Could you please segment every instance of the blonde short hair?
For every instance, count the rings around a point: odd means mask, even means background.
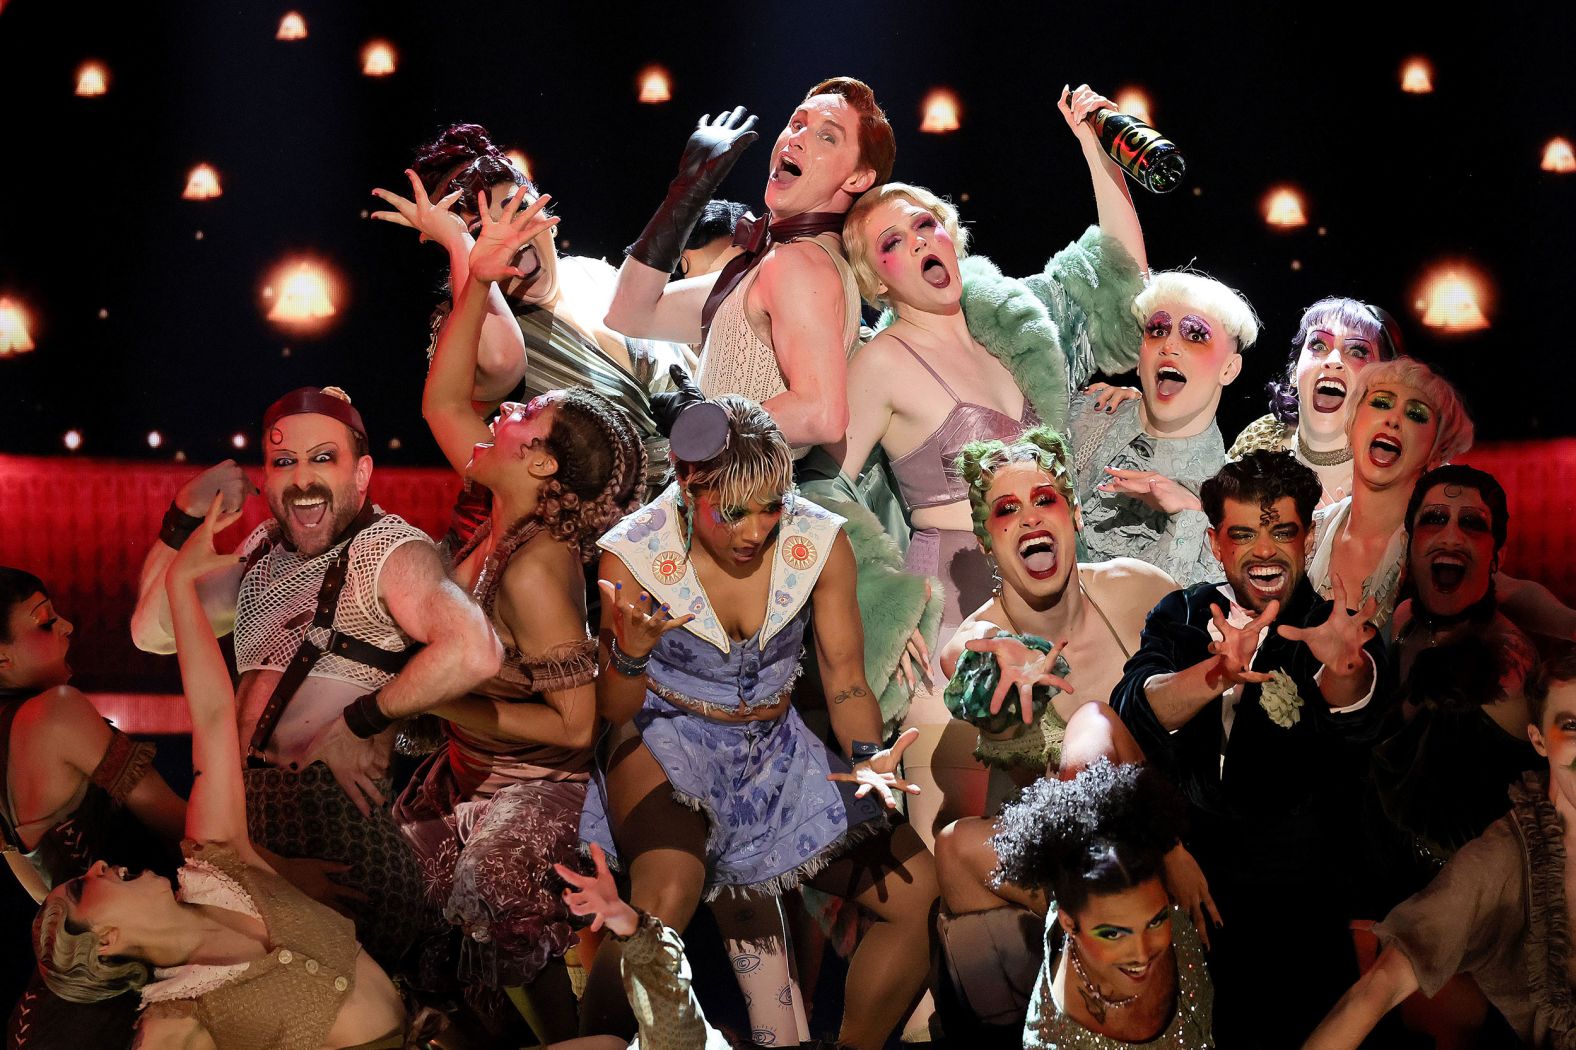
[[[792,449],[771,416],[758,404],[741,396],[728,394],[714,400],[727,412],[728,434],[725,448],[710,459],[692,463],[673,458],[677,478],[685,490],[712,489],[719,506],[743,506],[765,493],[784,497],[794,489]]]
[[[862,225],[874,209],[895,199],[901,199],[934,215],[953,240],[960,260],[967,255],[968,230],[960,225],[959,214],[954,205],[925,188],[901,182],[889,182],[873,188],[862,195],[848,212],[843,227],[843,244],[861,296],[874,306],[883,307],[889,305],[885,297],[876,291],[882,282],[875,271],[870,248],[862,234]]]
[[[1251,305],[1242,294],[1219,281],[1194,271],[1176,270],[1155,273],[1146,286],[1135,298],[1132,305],[1132,314],[1141,327],[1155,307],[1166,300],[1181,300],[1216,319],[1233,338],[1239,353],[1248,349],[1256,342],[1260,329],[1260,321]]]
[[[98,1002],[143,987],[151,977],[151,968],[139,959],[99,955],[99,937],[70,916],[65,883],[49,894],[34,921],[33,938],[40,974],[46,986],[62,999],[77,1003]]]
[[[1426,466],[1430,469],[1450,461],[1469,450],[1473,444],[1475,428],[1457,391],[1448,381],[1414,358],[1400,357],[1392,360],[1370,364],[1357,373],[1354,386],[1347,400],[1346,432],[1349,440],[1357,410],[1367,401],[1370,391],[1395,386],[1408,386],[1418,391],[1433,410],[1437,419],[1437,430]]]

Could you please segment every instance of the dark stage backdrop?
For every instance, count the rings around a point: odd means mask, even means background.
[[[311,36],[291,44],[273,38],[288,3],[194,1],[147,4],[5,0],[0,19],[0,290],[25,300],[35,317],[36,353],[0,361],[0,452],[61,454],[66,429],[81,430],[84,454],[220,459],[278,393],[304,383],[345,385],[370,421],[381,462],[439,463],[418,414],[426,320],[440,282],[441,257],[408,231],[365,220],[372,186],[399,187],[413,148],[447,121],[474,120],[529,154],[539,183],[555,195],[569,251],[616,259],[661,195],[688,130],[698,114],[741,102],[760,114],[767,142],[808,85],[827,74],[856,74],[874,84],[899,134],[897,175],[954,196],[982,251],[1015,275],[1030,272],[1095,218],[1084,164],[1053,103],[1062,84],[1088,81],[1108,94],[1134,83],[1150,92],[1156,124],[1187,152],[1188,182],[1167,198],[1136,193],[1154,265],[1193,264],[1245,290],[1266,321],[1266,335],[1220,410],[1226,436],[1263,411],[1263,382],[1282,367],[1299,309],[1326,293],[1366,297],[1403,315],[1412,352],[1439,365],[1463,387],[1485,438],[1545,437],[1573,431],[1568,396],[1576,178],[1538,171],[1542,143],[1576,131],[1569,67],[1571,5],[1504,5],[1455,20],[1440,5],[1345,15],[1325,5],[787,3],[718,5],[297,3]],[[319,254],[344,277],[338,322],[315,338],[291,338],[265,320],[260,290],[272,265],[297,251]],[[1410,302],[1426,265],[1445,257],[1470,257],[1495,280],[1490,330],[1447,339],[1422,330]],[[1266,189],[1287,180],[1306,191],[1310,226],[1289,234],[1267,230],[1258,209]],[[945,137],[918,133],[921,98],[933,85],[951,86],[963,100],[963,130]],[[672,70],[674,99],[661,107],[636,104],[635,75],[649,61]],[[747,154],[724,189],[757,204],[769,152],[764,142]],[[188,168],[204,160],[219,168],[225,195],[207,203],[179,199]],[[361,76],[359,50],[374,36],[398,48],[398,72],[382,80]],[[112,74],[106,97],[73,98],[74,71],[85,58],[103,59]],[[1402,95],[1398,69],[1412,53],[1433,60],[1435,93]],[[156,452],[143,439],[154,428],[166,437]]]

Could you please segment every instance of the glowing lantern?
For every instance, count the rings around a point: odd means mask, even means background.
[[[960,104],[955,94],[946,89],[936,89],[928,94],[923,104],[923,114],[920,132],[941,134],[955,131],[960,128]]]
[[[1424,59],[1420,57],[1409,61],[1403,68],[1401,90],[1406,93],[1424,94],[1433,92],[1431,65]]]
[[[36,348],[29,331],[28,318],[21,306],[8,298],[0,297],[0,357],[32,351]]]
[[[1121,90],[1116,97],[1115,101],[1117,109],[1123,113],[1131,115],[1146,123],[1152,123],[1149,98],[1142,89],[1135,87],[1129,87]]]
[[[87,62],[78,70],[75,94],[81,97],[103,96],[107,91],[108,72],[101,64],[94,62]]]
[[[387,76],[395,73],[395,50],[387,41],[378,40],[369,43],[363,52],[363,73],[368,76]]]
[[[1302,197],[1296,190],[1290,187],[1282,187],[1274,190],[1266,197],[1263,205],[1266,224],[1273,227],[1288,229],[1305,226],[1307,222]]]
[[[188,176],[188,181],[182,194],[184,200],[200,200],[216,198],[222,195],[217,172],[212,166],[205,163],[192,168]]]
[[[1563,138],[1557,137],[1547,142],[1541,164],[1542,170],[1559,173],[1569,173],[1576,172],[1576,154],[1570,141]]]
[[[337,312],[332,300],[331,279],[326,269],[320,265],[309,261],[301,261],[283,268],[274,276],[273,285],[279,286],[267,318],[273,321],[292,326],[310,325],[332,316]]]
[[[238,450],[246,449],[247,444],[247,436],[243,433],[238,432],[231,436],[232,447]]]
[[[639,103],[654,104],[665,103],[671,99],[671,86],[668,72],[662,66],[652,65],[641,71],[638,80],[639,89],[638,98]]]
[[[82,446],[83,440],[81,433],[77,430],[73,429],[67,431],[63,436],[63,444],[68,451],[77,451]]]
[[[308,36],[306,24],[303,17],[297,12],[293,11],[286,13],[282,18],[275,38],[282,41],[292,41],[304,39]]]
[[[146,439],[148,446],[153,449],[159,449],[163,442],[163,436],[159,431],[153,430],[147,434]]]
[[[1449,265],[1438,268],[1426,278],[1419,304],[1424,325],[1441,330],[1460,332],[1480,330],[1490,326],[1483,309],[1486,296],[1484,282],[1471,268],[1464,265]]]
[[[505,157],[511,165],[528,179],[533,178],[529,160],[523,152],[517,149],[506,150]]]

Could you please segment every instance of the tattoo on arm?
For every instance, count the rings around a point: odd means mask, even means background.
[[[832,698],[832,703],[840,705],[850,698],[865,697],[871,694],[863,687],[857,685],[837,693]]]

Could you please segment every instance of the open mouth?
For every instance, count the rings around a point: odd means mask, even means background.
[[[1344,381],[1335,377],[1321,377],[1316,383],[1312,400],[1312,406],[1315,411],[1321,413],[1332,413],[1338,410],[1344,403],[1347,391]]]
[[[1116,968],[1132,981],[1141,982],[1147,978],[1153,969],[1156,960],[1152,959],[1140,964],[1119,964]]]
[[[1400,459],[1403,450],[1400,441],[1390,436],[1381,434],[1375,436],[1371,441],[1368,452],[1369,459],[1375,466],[1386,467],[1393,465]]]
[[[1058,564],[1056,541],[1049,533],[1041,531],[1028,534],[1020,539],[1018,546],[1018,554],[1030,576],[1036,579],[1046,579],[1055,574]]]
[[[329,507],[329,500],[322,496],[313,495],[295,498],[289,502],[288,507],[291,520],[297,526],[306,529],[313,529],[322,525]]]
[[[1156,371],[1156,394],[1162,401],[1167,401],[1175,397],[1188,382],[1187,376],[1178,369],[1169,365],[1163,365]]]
[[[787,185],[802,175],[802,168],[785,153],[779,156],[778,163],[771,175],[771,180],[776,182],[780,185]]]
[[[521,271],[522,276],[516,279],[529,284],[542,274],[542,267],[540,258],[534,246],[526,245],[515,259],[515,267]]]
[[[1246,569],[1247,582],[1254,592],[1267,599],[1279,597],[1285,592],[1289,574],[1285,565],[1278,562],[1265,562],[1248,565]]]
[[[934,255],[928,255],[922,263],[922,275],[925,281],[933,287],[940,289],[948,287],[952,283],[952,278],[945,265],[940,258]]]
[[[1442,553],[1435,556],[1429,566],[1430,578],[1435,588],[1442,593],[1452,593],[1460,587],[1466,578],[1468,567],[1466,559],[1460,555],[1453,553]]]

